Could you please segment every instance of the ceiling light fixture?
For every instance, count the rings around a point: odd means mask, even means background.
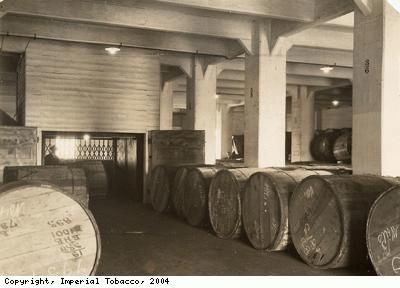
[[[329,73],[336,67],[336,63],[333,65],[326,65],[320,68],[321,72],[322,70],[324,74],[328,74]]]
[[[336,107],[341,103],[337,100],[333,100],[332,103],[333,106]]]
[[[106,51],[111,55],[115,55],[120,51],[122,47],[122,43],[118,46],[120,47],[114,47],[116,46],[110,47],[105,48]]]

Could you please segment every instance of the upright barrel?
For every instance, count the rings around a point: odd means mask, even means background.
[[[377,274],[387,276],[400,276],[400,233],[399,229],[400,223],[400,187],[394,187],[382,194],[374,203],[369,213],[367,224],[367,245],[370,258]]]
[[[332,268],[345,267],[353,265],[359,265],[364,262],[367,257],[365,230],[369,209],[379,195],[395,185],[395,181],[376,176],[360,176],[336,175],[334,176],[311,176],[305,179],[297,186],[290,200],[289,213],[289,223],[290,231],[295,248],[303,260],[312,267],[323,268]]]
[[[208,203],[208,197],[209,189],[211,181],[216,174],[222,168],[214,167],[196,167],[189,170],[185,180],[185,185],[183,201],[184,207],[184,211],[185,217],[188,223],[194,226],[203,226],[209,224]]]
[[[74,199],[88,206],[89,198],[87,191],[87,180],[84,171],[78,168],[73,168],[61,165],[59,166],[51,165],[53,166],[9,166],[4,168],[4,183],[21,180],[34,181],[43,181],[48,182],[62,188],[65,193]]]
[[[257,171],[257,169],[251,168],[238,168],[240,169],[222,170],[217,173],[213,179],[210,185],[208,205],[209,205],[209,213],[211,225],[217,236],[224,239],[236,238],[242,235],[242,214],[241,210],[242,205],[241,201],[244,191],[245,183],[250,176]]]
[[[339,136],[336,140],[334,144],[333,149],[334,156],[337,161],[341,161],[347,163],[351,162],[352,142],[352,136],[351,132],[345,132],[345,133]]]
[[[150,190],[151,200],[152,205],[154,210],[161,213],[169,211],[171,207],[171,192],[173,181],[177,167],[175,166],[158,165],[153,169],[152,173]]]
[[[285,168],[281,169],[275,168],[267,168],[253,174],[246,183],[242,209],[244,229],[249,240],[254,248],[270,251],[284,250],[290,242],[288,216],[288,211],[289,199],[297,184],[307,177],[313,175],[329,175],[332,173],[321,170],[291,169]]]
[[[1,275],[44,275],[75,276],[94,275],[99,261],[101,250],[101,243],[97,226],[95,221],[89,210],[65,194],[58,188],[49,184],[44,185],[39,182],[18,181],[0,187],[0,237],[1,241],[0,258]]]
[[[107,175],[105,167],[102,161],[84,160],[86,161],[79,161],[71,164],[72,167],[79,168],[83,169],[85,173],[87,181],[87,186],[90,197],[97,198],[103,198],[108,195],[109,183],[108,175]]]

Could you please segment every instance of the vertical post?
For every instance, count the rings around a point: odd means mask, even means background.
[[[262,21],[255,23],[252,39],[253,54],[246,54],[245,63],[245,164],[250,167],[285,166],[285,145],[286,97],[286,49],[280,49],[278,53],[272,53],[269,36],[270,24]]]
[[[400,116],[399,112],[400,102],[400,57],[399,53],[400,43],[399,33],[400,29],[400,14],[391,5],[389,1],[371,0],[371,13],[365,17],[357,7],[355,11],[354,41],[353,114],[353,151],[352,155],[353,169],[354,174],[372,174],[390,176],[400,176],[400,156],[398,152],[400,140]]]
[[[207,65],[204,57],[196,56],[193,57],[193,68],[192,78],[188,78],[187,83],[187,99],[188,107],[185,128],[199,130],[205,130],[205,160],[206,164],[215,164],[216,158],[216,111],[217,107],[216,98],[216,88],[217,70],[216,65]]]
[[[160,102],[160,130],[172,130],[173,126],[173,81],[168,81],[170,82],[164,82],[161,89]]]

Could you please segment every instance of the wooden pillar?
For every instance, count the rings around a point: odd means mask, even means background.
[[[161,90],[160,99],[160,130],[172,130],[173,126],[173,81],[171,81],[163,83]]]
[[[229,114],[230,108],[228,104],[222,104],[222,103],[218,105],[218,114],[217,114],[220,121],[220,125],[217,125],[217,133],[220,133],[220,154],[218,158],[222,159],[226,158],[231,151],[232,145],[232,129],[230,113]],[[220,128],[220,131],[218,131],[218,128]]]
[[[210,65],[206,64],[206,58],[199,56],[193,56],[192,78],[187,78],[187,114],[185,126],[190,129],[201,130],[205,130],[205,160],[206,164],[215,164],[216,156],[216,99],[216,89],[217,69],[215,65]]]
[[[292,162],[305,161],[311,161],[312,157],[310,151],[310,144],[314,135],[315,125],[314,96],[314,92],[309,92],[307,86],[298,86],[296,95],[292,95],[292,150],[291,152]]]
[[[353,170],[355,174],[362,174],[366,173],[389,176],[400,176],[400,154],[398,153],[400,140],[400,116],[399,112],[400,102],[400,39],[399,35],[400,27],[400,14],[387,1],[377,0],[370,0],[371,8],[371,13],[365,17],[357,7],[355,11],[354,42],[354,71],[353,94]]]
[[[270,23],[262,22],[257,22],[255,25],[252,38],[252,54],[247,53],[245,60],[245,164],[250,167],[285,166],[285,136],[286,78],[286,49],[271,49],[268,37],[269,28]]]

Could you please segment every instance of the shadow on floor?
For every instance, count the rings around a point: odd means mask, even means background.
[[[112,199],[92,200],[91,208],[100,230],[102,245],[102,253],[99,266],[96,275],[181,275],[185,276],[218,275],[323,275],[331,276],[338,275],[371,275],[370,269],[364,269],[360,271],[354,271],[341,269],[325,270],[314,269],[303,263],[293,248],[286,252],[279,252],[267,253],[253,249],[246,239],[232,240],[221,240],[208,230],[189,226],[182,220],[170,215],[156,213],[149,207],[142,204]]]

